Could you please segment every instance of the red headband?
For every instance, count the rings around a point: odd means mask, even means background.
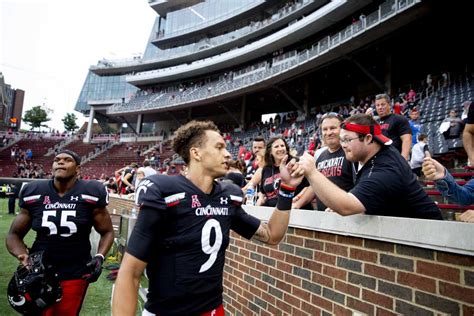
[[[368,126],[370,125],[364,125],[349,123],[343,123],[341,127],[343,129],[354,132],[364,135],[371,134],[376,141],[383,145],[388,145],[392,144],[392,140],[382,134],[380,125],[379,124]]]

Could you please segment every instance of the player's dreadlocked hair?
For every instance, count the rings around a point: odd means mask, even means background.
[[[191,147],[197,146],[201,146],[205,140],[205,131],[210,130],[220,133],[218,127],[211,121],[197,121],[193,120],[182,126],[175,131],[175,136],[172,142],[172,146],[173,150],[181,156],[186,164],[189,164],[190,158],[189,151]]]

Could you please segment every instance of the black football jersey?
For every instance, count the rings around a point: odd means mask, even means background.
[[[139,259],[148,263],[146,271],[149,279],[149,289],[147,302],[145,306],[148,311],[162,315],[175,315],[194,314],[208,311],[222,304],[222,285],[225,251],[228,245],[230,228],[249,240],[260,226],[260,220],[247,214],[241,207],[243,198],[241,189],[232,183],[215,182],[211,193],[207,194],[203,192],[184,176],[153,175],[141,181],[136,191],[136,202],[140,207],[137,222],[129,240],[127,252]]]
[[[25,186],[20,193],[19,204],[21,208],[28,210],[32,219],[32,228],[36,233],[36,238],[30,252],[44,250],[48,261],[52,263],[57,269],[60,279],[65,280],[79,278],[86,273],[86,264],[90,259],[91,246],[89,237],[93,223],[93,210],[99,207],[105,207],[108,203],[108,194],[105,186],[96,181],[90,181],[78,180],[72,189],[61,198],[53,186],[53,180],[31,182]]]

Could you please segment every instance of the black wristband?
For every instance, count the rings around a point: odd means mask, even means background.
[[[290,211],[291,209],[293,197],[294,197],[296,188],[290,187],[283,184],[280,185],[278,200],[277,203],[276,208],[281,211]]]

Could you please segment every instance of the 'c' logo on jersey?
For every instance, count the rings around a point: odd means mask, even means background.
[[[194,208],[201,207],[201,204],[198,198],[198,195],[192,195],[192,206],[190,207]]]
[[[153,182],[150,181],[146,179],[145,179],[141,181],[135,193],[135,204],[138,205],[139,205],[139,197],[142,192],[145,194],[148,188],[149,187],[153,185]]]
[[[228,197],[220,197],[220,204],[228,204]]]

